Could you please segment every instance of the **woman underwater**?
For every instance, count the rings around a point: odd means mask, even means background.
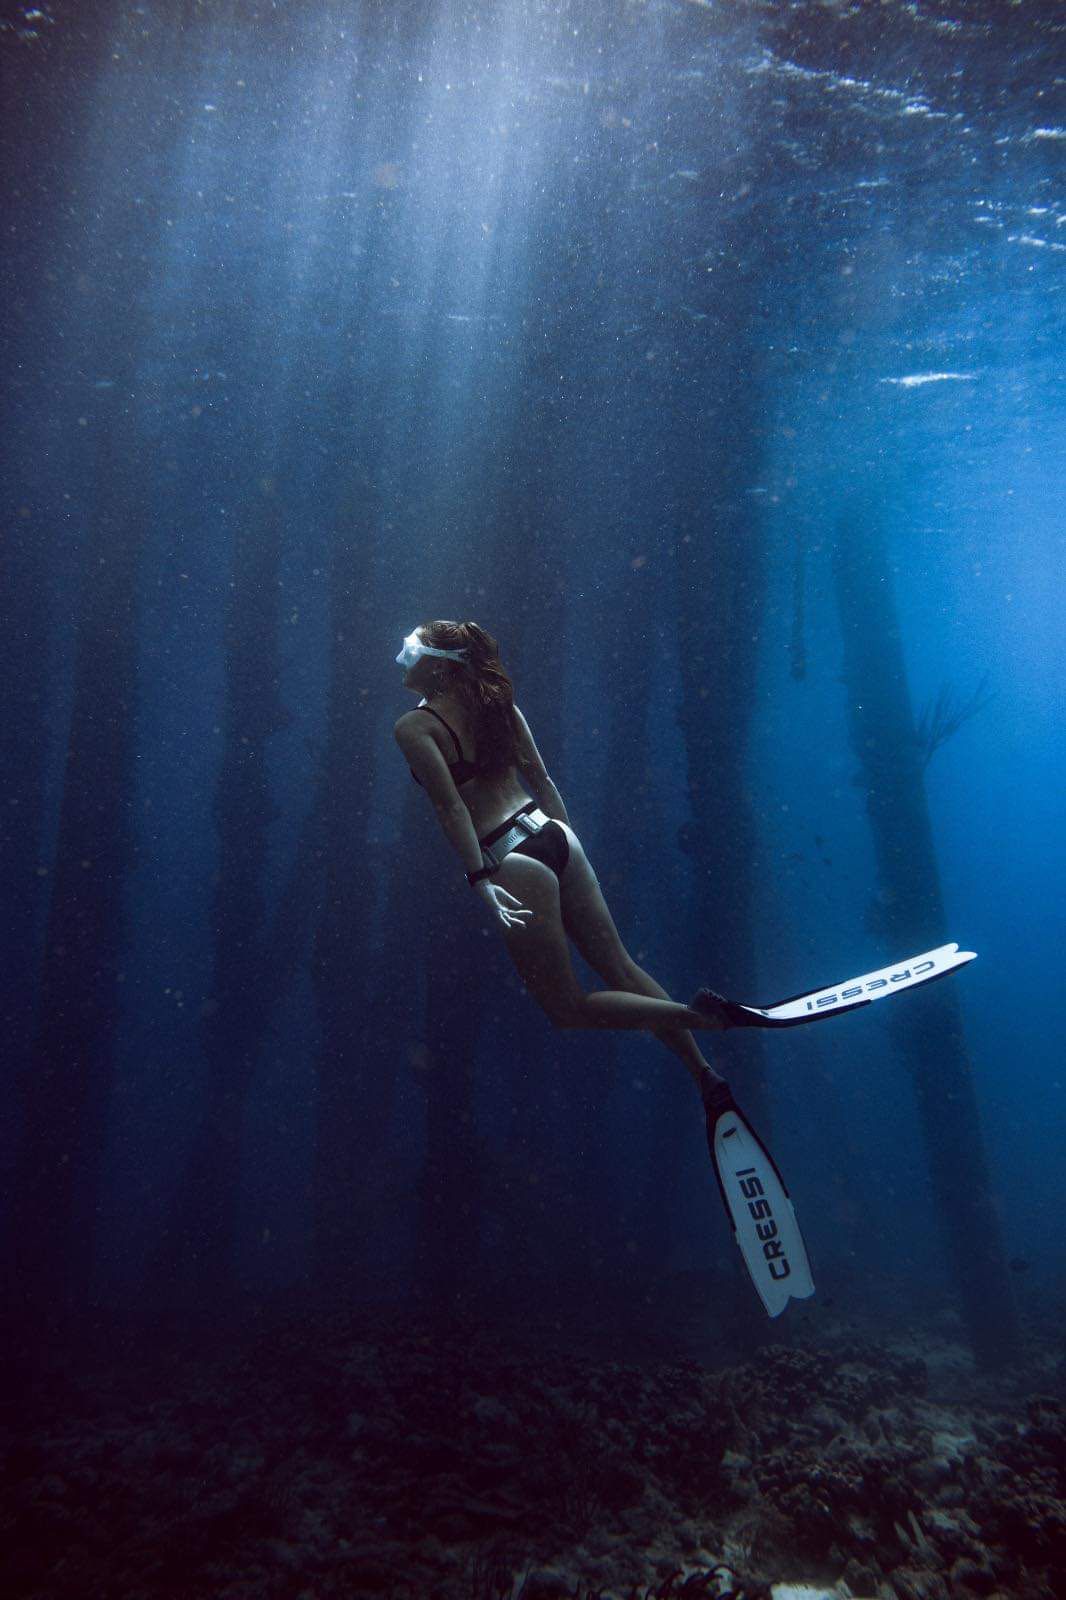
[[[512,683],[500,661],[495,640],[476,623],[439,620],[424,623],[406,638],[396,661],[404,668],[404,687],[421,697],[419,707],[399,717],[393,731],[414,778],[425,788],[447,837],[462,861],[470,883],[498,919],[507,949],[523,982],[557,1029],[645,1029],[684,1062],[703,1098],[724,1081],[695,1045],[691,1028],[718,1030],[727,1025],[720,1017],[672,1001],[661,986],[632,959],[621,940],[594,871],[569,821],[563,800],[547,772],[524,715],[514,703]],[[608,986],[605,990],[584,994],[572,969],[568,937]]]
[[[473,622],[430,621],[409,634],[396,661],[404,668],[404,686],[422,697],[417,709],[398,718],[394,732],[415,779],[426,789],[447,837],[462,860],[469,880],[499,920],[506,946],[524,984],[558,1029],[646,1029],[683,1061],[700,1092],[707,1118],[708,1146],[738,1247],[768,1315],[779,1316],[791,1298],[806,1298],[815,1292],[809,1264],[787,1190],[775,1163],[734,1102],[729,1086],[699,1051],[690,1029],[791,1026],[856,1009],[878,998],[947,974],[975,957],[954,943],[830,988],[792,996],[767,1008],[742,1005],[701,987],[690,1006],[677,1003],[627,954],[596,878],[533,739],[491,636]],[[610,988],[585,994],[572,969],[568,937]]]

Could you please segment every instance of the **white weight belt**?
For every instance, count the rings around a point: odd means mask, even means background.
[[[526,839],[538,833],[545,824],[552,819],[538,807],[533,807],[518,816],[513,826],[489,845],[482,845],[483,863],[496,868],[507,854]]]

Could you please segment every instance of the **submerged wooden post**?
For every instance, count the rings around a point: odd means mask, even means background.
[[[851,517],[840,523],[833,562],[844,645],[844,672],[852,744],[864,775],[882,896],[881,922],[887,956],[942,944],[954,930],[965,943],[965,929],[947,930],[924,783],[922,757],[911,710],[887,553],[876,516],[860,523]],[[997,1367],[1017,1356],[1019,1341],[1017,1313],[990,1181],[960,1010],[960,992],[955,979],[924,994],[895,1002],[890,1028],[912,1073],[925,1135],[932,1180],[969,1338],[980,1364]]]
[[[4,1259],[14,1274],[7,1315],[22,1319],[18,1330],[30,1354],[39,1335],[64,1328],[86,1305],[90,1287],[107,1118],[114,1076],[113,1048],[121,995],[125,884],[134,849],[130,820],[134,743],[131,709],[136,686],[136,581],[149,523],[147,489],[137,441],[124,414],[117,410],[102,421],[93,487],[94,507],[86,537],[71,712],[34,1035],[25,1058],[24,1121],[4,1234]]]
[[[149,1294],[154,1303],[173,1309],[205,1298],[214,1307],[233,1290],[244,1120],[270,1016],[272,970],[267,955],[263,878],[274,811],[266,762],[270,739],[285,725],[288,715],[280,699],[280,565],[284,533],[282,509],[270,493],[245,507],[234,536],[230,595],[224,632],[225,688],[224,743],[213,806],[218,840],[218,862],[213,908],[214,946],[211,995],[201,1017],[200,1035],[207,1071],[200,1112],[182,1182],[148,1268]]]

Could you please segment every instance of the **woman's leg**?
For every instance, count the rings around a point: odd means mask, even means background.
[[[701,1088],[723,1080],[699,1050],[690,1030],[694,1028],[716,1030],[716,1024],[701,1013],[669,1000],[659,985],[640,968],[635,968],[635,982],[642,984],[639,992],[624,990],[594,991],[584,996],[575,1018],[557,1025],[569,1029],[641,1029],[652,1032],[663,1045],[682,1060],[697,1086]]]
[[[565,996],[556,982],[558,974],[545,958],[550,952],[544,947],[550,942],[537,939],[538,930],[533,937],[517,943],[521,933],[512,932],[506,937],[525,985],[540,1002],[555,1025],[562,1029],[578,1030],[591,1029],[665,1031],[700,1029],[720,1031],[720,1024],[703,1013],[671,1000],[656,984],[657,996],[622,989],[597,991],[584,994],[578,989]],[[521,931],[530,931],[531,925],[526,923]],[[521,958],[527,955],[533,957],[529,963]]]
[[[654,1035],[662,1045],[681,1059],[698,1087],[724,1080],[700,1050],[690,1030],[683,1027],[663,1026],[653,1028]],[[669,998],[661,986],[644,970],[631,961],[626,983],[640,993],[661,998]]]
[[[568,913],[564,928],[557,877],[543,863],[515,850],[505,860],[495,878],[534,912],[534,918],[504,932],[504,940],[526,987],[556,1027],[565,1030],[611,1029],[651,1031],[682,1060],[698,1085],[716,1081],[718,1077],[696,1047],[689,1029],[715,1029],[720,1025],[701,1012],[670,1000],[665,991],[633,962],[618,940],[592,871],[582,852],[573,856],[564,873]],[[584,995],[573,972],[567,940],[568,933],[592,967],[617,987]],[[582,878],[596,901],[583,909],[572,891]]]
[[[618,994],[640,995],[669,1002],[670,997],[658,982],[632,959],[621,940],[595,873],[576,834],[566,826],[571,853],[560,883],[560,913],[567,933],[589,963],[610,987],[606,995]],[[705,1030],[715,1027],[704,1013],[694,1015],[685,1008],[685,1017],[675,1013],[657,1025],[653,1016],[649,1029],[662,1045],[680,1058],[698,1086],[724,1081],[700,1050],[691,1032],[692,1026]],[[608,1018],[619,1015],[619,1007],[609,998],[597,1009]],[[609,1020],[607,1026],[619,1025]]]

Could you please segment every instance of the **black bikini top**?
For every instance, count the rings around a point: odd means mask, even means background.
[[[441,715],[428,706],[420,706],[415,709],[427,711],[439,719],[451,734],[459,757],[458,761],[448,766],[456,787],[463,785],[477,775],[479,771],[477,763],[467,761],[463,756],[460,742],[454,731]],[[411,775],[421,786],[421,781],[412,770]]]

